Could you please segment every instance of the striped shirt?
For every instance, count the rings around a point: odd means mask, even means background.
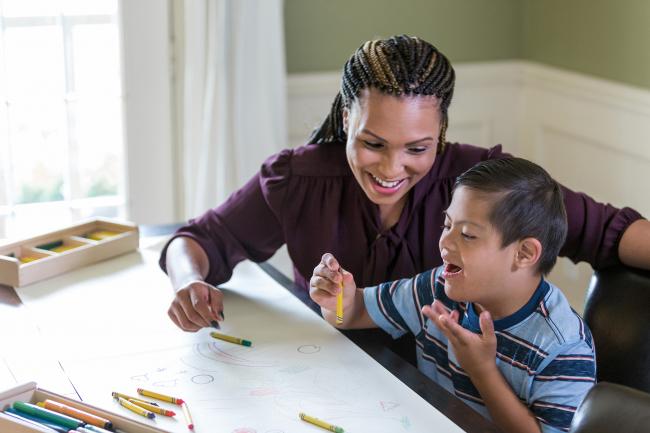
[[[543,432],[567,432],[576,409],[595,382],[596,372],[594,343],[589,329],[558,288],[543,279],[531,299],[515,313],[494,322],[497,345],[496,364],[501,373],[520,400],[539,420]],[[421,371],[489,419],[489,413],[480,395],[460,365],[448,340],[428,318],[421,313],[421,308],[437,299],[448,308],[460,311],[460,325],[473,332],[480,333],[479,317],[472,303],[454,302],[445,296],[442,266],[410,278],[382,284],[364,289],[365,304],[370,316],[377,325],[396,338],[408,332],[415,334],[418,367]]]

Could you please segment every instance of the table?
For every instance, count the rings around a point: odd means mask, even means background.
[[[458,399],[422,374],[412,365],[390,351],[374,333],[363,331],[344,331],[345,335],[391,373],[432,406],[441,412],[462,429],[469,432],[497,432],[498,430],[494,425],[475,412]],[[4,319],[20,325],[21,335],[17,340],[24,340],[26,335],[37,335],[39,331],[38,327],[33,327],[33,317],[29,317],[15,292],[12,288],[0,286],[0,314]],[[318,315],[318,309],[305,292],[296,287],[288,278],[279,272],[269,264],[265,263],[259,265],[265,272]],[[52,370],[56,370],[56,362],[43,364],[49,366]],[[19,342],[17,341],[4,347],[19,347]],[[77,392],[72,388],[69,392]]]

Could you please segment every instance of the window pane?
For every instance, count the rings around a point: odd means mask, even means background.
[[[65,123],[65,115],[63,103],[44,100],[39,103],[20,103],[9,106],[9,122],[10,126],[9,139],[10,150],[12,158],[13,184],[13,195],[15,203],[26,203],[62,200],[64,196],[63,191],[65,172],[68,166],[67,161]]]
[[[91,15],[95,14],[108,15],[115,15],[117,12],[117,0],[61,0],[61,10],[64,15]]]
[[[112,96],[117,96],[121,95],[118,36],[116,26],[111,24],[95,24],[93,25],[75,25],[73,31],[74,69],[74,91],[80,97],[85,97],[90,94],[102,93]]]
[[[71,106],[71,110],[74,114],[76,127],[76,158],[74,162],[78,168],[77,186],[73,198],[93,197],[107,195],[118,195],[122,189],[123,158],[121,112],[121,100],[117,98],[101,99],[81,100]]]
[[[50,16],[59,14],[59,4],[57,1],[47,0],[3,0],[1,4],[2,6],[2,14],[7,17],[20,17],[43,16]]]
[[[65,90],[62,37],[60,29],[55,26],[39,26],[35,27],[5,28],[6,91],[10,101],[54,97],[63,98]]]

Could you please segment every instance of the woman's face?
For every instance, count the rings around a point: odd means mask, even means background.
[[[379,206],[382,211],[404,204],[408,192],[431,168],[435,160],[441,121],[438,99],[434,96],[403,96],[399,97],[384,94],[375,89],[364,89],[349,110],[344,111],[344,127],[347,133],[346,153],[349,164],[356,179],[370,200]]]

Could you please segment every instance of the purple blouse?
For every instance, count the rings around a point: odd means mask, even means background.
[[[308,145],[283,151],[269,158],[254,177],[243,187],[234,193],[219,207],[209,210],[177,231],[174,237],[187,236],[197,241],[209,256],[210,268],[206,281],[215,286],[230,279],[234,265],[245,259],[260,262],[268,260],[285,242],[294,265],[295,282],[307,291],[313,270],[325,252],[331,252],[345,269],[352,273],[358,286],[364,287],[414,275],[442,264],[438,244],[444,220],[443,211],[450,205],[452,188],[457,176],[480,161],[509,156],[498,146],[488,149],[463,144],[449,143],[442,154],[438,155],[430,172],[413,187],[397,224],[387,230],[382,229],[377,205],[369,200],[355,179],[347,162],[344,144]],[[618,263],[618,244],[623,233],[630,224],[642,216],[631,208],[618,209],[608,204],[598,203],[588,196],[563,188],[568,218],[568,236],[561,253],[575,262],[587,260],[595,269]],[[165,270],[166,245],[161,254],[160,265]]]

